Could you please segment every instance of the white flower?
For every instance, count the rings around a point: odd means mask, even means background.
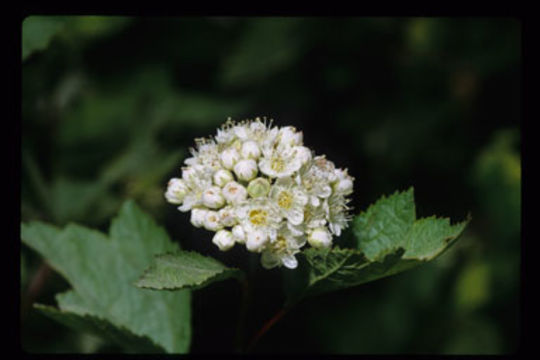
[[[188,167],[182,169],[182,178],[189,190],[185,195],[182,204],[178,209],[183,212],[187,212],[193,207],[202,205],[202,194],[212,183],[212,175],[211,177],[212,170],[208,167],[201,165],[196,165]]]
[[[222,225],[228,227],[230,227],[234,226],[237,222],[235,215],[235,211],[233,207],[231,206],[226,206],[218,211],[219,220]]]
[[[213,176],[213,180],[214,184],[220,187],[224,186],[228,183],[234,180],[234,176],[232,174],[229,170],[221,169],[220,169],[215,172]]]
[[[219,153],[217,144],[212,140],[207,139],[203,138],[195,139],[197,145],[197,149],[192,148],[188,149],[193,156],[189,158],[184,161],[185,164],[191,166],[200,165],[216,170],[220,168]]]
[[[195,139],[196,146],[190,149],[191,156],[185,160],[181,178],[174,177],[168,183],[165,197],[168,202],[178,205],[178,209],[183,212],[191,211],[190,222],[196,227],[202,227],[216,233],[211,240],[224,252],[237,243],[245,245],[247,251],[261,253],[261,265],[267,269],[282,265],[293,270],[298,264],[295,256],[308,242],[313,247],[322,248],[332,246],[332,237],[340,235],[352,218],[347,214],[350,209],[347,205],[350,200],[347,196],[352,193],[354,178],[348,174],[347,170],[339,169],[323,155],[318,156],[303,144],[303,133],[292,126],[278,127],[273,125],[271,120],[257,118],[236,123],[230,119],[218,129],[215,137]]]
[[[289,178],[281,178],[276,180],[275,184],[273,185],[269,195],[275,202],[283,215],[285,217],[294,225],[300,225],[304,219],[304,208],[309,199],[307,194]]]
[[[261,230],[253,230],[247,233],[246,246],[247,250],[251,252],[261,252],[268,241],[269,239],[268,234]]]
[[[295,172],[299,170],[302,165],[302,160],[299,155],[298,147],[279,146],[276,148],[272,147],[263,149],[264,156],[259,160],[259,168],[262,173],[272,178],[292,176]]]
[[[347,211],[349,209],[347,205],[348,200],[343,195],[339,194],[334,194],[327,199],[326,203],[325,201],[324,207],[328,221],[329,228],[331,232],[337,236],[341,236],[341,231],[347,227],[350,220]]]
[[[175,204],[181,204],[183,201],[186,194],[189,190],[184,180],[176,178],[172,178],[168,183],[168,187],[165,196],[168,202]]]
[[[274,241],[277,235],[277,231],[281,225],[282,218],[276,205],[264,198],[256,198],[236,208],[236,216],[239,222],[243,227],[247,234],[247,239],[249,239],[249,234],[254,231],[261,231],[273,241]]]
[[[326,228],[315,228],[308,236],[308,241],[310,245],[316,248],[321,248],[330,247],[332,243],[332,236]]]
[[[220,188],[216,186],[212,186],[203,192],[202,196],[202,200],[203,204],[209,208],[213,209],[217,209],[222,207],[225,203],[225,199],[222,195],[221,190]]]
[[[226,251],[233,247],[235,243],[235,241],[231,232],[227,230],[220,230],[218,231],[217,231],[212,240],[213,243],[218,246],[220,250],[225,251]]]
[[[208,212],[208,210],[199,208],[193,208],[191,211],[190,221],[192,225],[198,228],[203,227],[205,222],[206,216]]]
[[[256,176],[258,171],[257,168],[257,164],[254,160],[250,159],[244,159],[237,162],[234,167],[234,173],[239,179],[244,181],[248,181],[252,179]]]
[[[284,265],[286,267],[290,269],[296,268],[298,264],[297,260],[294,255],[299,252],[301,247],[306,243],[305,236],[297,237],[292,234],[287,227],[283,227],[279,232],[276,241],[268,243],[264,249],[261,258],[261,262],[262,266],[268,269],[278,266]]]
[[[222,193],[227,202],[234,205],[239,204],[246,200],[248,194],[246,188],[240,184],[234,181],[230,181],[232,182],[227,183],[222,190]]]
[[[208,210],[206,214],[204,221],[204,228],[210,231],[215,231],[219,230],[223,227],[220,221],[219,215],[217,211]]]

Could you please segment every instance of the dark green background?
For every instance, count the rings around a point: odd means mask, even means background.
[[[462,238],[438,260],[409,272],[358,287],[306,300],[282,319],[259,343],[256,352],[396,353],[506,353],[516,351],[519,345],[521,182],[520,134],[521,100],[521,24],[517,19],[461,18],[236,18],[214,17],[154,18],[31,16],[22,22],[22,172],[21,216],[23,221],[39,219],[62,225],[72,221],[105,230],[124,199],[133,198],[185,247],[217,258],[229,265],[247,268],[249,261],[259,261],[238,247],[224,254],[211,244],[211,233],[191,227],[187,216],[165,202],[163,195],[168,178],[180,175],[180,166],[195,138],[212,135],[228,116],[238,119],[266,116],[279,126],[292,125],[303,131],[305,144],[347,169],[356,178],[352,204],[357,214],[382,195],[414,186],[418,216],[441,215],[459,221],[470,211],[473,218]],[[74,332],[40,315],[27,305],[31,302],[54,304],[54,294],[70,286],[58,275],[44,270],[41,259],[26,247],[21,247],[22,349],[33,352],[103,352],[120,350],[96,337]],[[194,293],[193,352],[228,352],[234,349],[235,324],[240,298],[239,284],[228,280]],[[283,300],[281,279],[289,270],[266,271],[256,266],[254,301],[247,330],[250,335],[279,308]]]

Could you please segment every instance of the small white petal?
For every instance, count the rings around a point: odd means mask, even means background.
[[[188,194],[184,199],[184,200],[183,204],[177,209],[181,211],[182,212],[186,212],[191,210],[191,209],[197,202],[196,198],[192,194]]]
[[[282,257],[281,260],[284,266],[290,269],[294,269],[296,268],[298,264],[297,260],[294,255],[286,255]]]
[[[298,208],[294,208],[287,212],[287,218],[290,222],[291,224],[295,225],[299,225],[303,222],[304,218],[303,206]]]
[[[261,252],[263,249],[268,240],[268,238],[267,234],[262,231],[256,230],[254,230],[247,233],[246,247],[248,251],[253,252]]]
[[[246,240],[246,237],[245,232],[242,226],[241,225],[237,225],[232,228],[232,233],[235,240],[237,242],[241,244],[245,244]]]

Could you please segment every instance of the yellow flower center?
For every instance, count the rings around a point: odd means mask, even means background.
[[[286,240],[283,236],[278,236],[276,240],[271,246],[272,246],[272,250],[277,253],[285,251],[287,247]]]
[[[277,200],[278,204],[281,208],[288,209],[291,207],[292,203],[292,196],[289,192],[285,191],[283,191],[279,193],[278,198]]]
[[[251,210],[249,214],[249,218],[250,222],[254,225],[265,225],[267,221],[267,213],[265,210],[259,209],[253,209],[255,210]]]
[[[271,161],[271,169],[277,172],[282,172],[285,168],[285,163],[282,159],[278,157],[274,157]]]

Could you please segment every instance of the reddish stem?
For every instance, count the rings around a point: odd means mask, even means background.
[[[46,262],[42,262],[29,284],[26,291],[26,296],[22,299],[21,312],[21,319],[25,317],[27,313],[29,308],[33,303],[43,288],[46,282],[52,273],[52,269],[48,265]]]
[[[249,346],[248,347],[248,351],[252,349],[263,335],[278,321],[287,313],[290,307],[284,307],[279,310],[273,317],[266,322],[253,338]]]

